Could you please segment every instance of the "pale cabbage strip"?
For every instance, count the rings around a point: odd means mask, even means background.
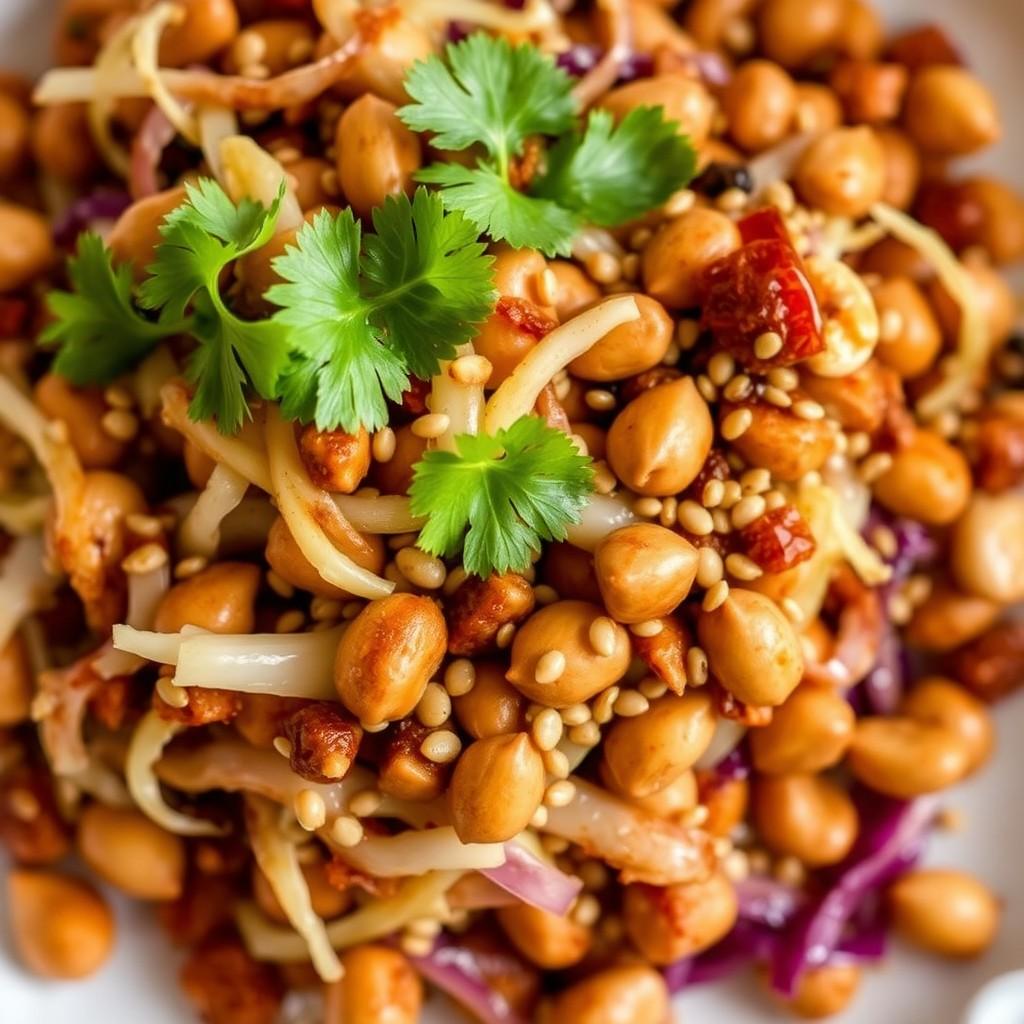
[[[239,134],[238,119],[234,111],[220,105],[199,105],[196,114],[200,147],[204,157],[215,179],[223,184],[224,180],[224,170],[222,160],[221,143],[225,138]]]
[[[117,99],[117,84],[123,75],[131,70],[131,50],[135,33],[140,23],[139,17],[131,17],[118,27],[103,46],[93,62],[93,87],[88,96],[81,98],[88,100],[87,119],[92,136],[97,148],[112,171],[127,181],[131,172],[131,163],[129,155],[121,145],[114,140],[111,130],[111,122]],[[143,82],[141,95],[148,95],[148,90]]]
[[[0,651],[6,646],[14,635],[25,616],[39,609],[49,600],[56,588],[59,580],[48,574],[45,568],[45,547],[42,535],[28,534],[15,539],[0,565]]]
[[[340,536],[355,532],[327,493],[313,485],[301,461],[296,443],[294,425],[283,418],[275,406],[267,410],[266,434],[268,458],[274,497],[292,536],[307,561],[314,566],[325,581],[357,596],[372,599],[388,596],[396,585],[363,568],[335,546],[328,533],[328,529]]]
[[[948,408],[954,407],[963,395],[974,385],[977,372],[985,365],[989,352],[989,342],[985,315],[974,293],[971,279],[950,248],[938,234],[899,210],[879,202],[872,207],[870,213],[875,222],[895,237],[917,251],[934,269],[940,282],[961,311],[957,351],[952,367],[941,382],[918,400],[916,410],[925,419],[932,419]]]
[[[125,776],[129,791],[138,807],[155,822],[169,831],[186,836],[207,836],[223,834],[224,830],[212,822],[195,818],[177,811],[166,804],[153,766],[161,759],[166,747],[174,737],[187,727],[177,723],[165,721],[152,709],[144,715],[133,732],[125,765]]]
[[[175,681],[179,686],[194,686],[317,700],[337,700],[333,678],[334,659],[343,627],[297,634],[214,634],[205,632],[159,633],[136,629],[120,623],[113,628],[114,648],[154,662],[176,666]]]
[[[363,533],[382,534],[398,534],[418,531],[424,524],[426,519],[411,515],[410,501],[407,497],[398,495],[383,495],[373,496],[354,494],[354,495],[333,495],[334,501],[341,513],[355,529]]]
[[[620,495],[615,496],[592,494],[581,512],[579,522],[567,525],[567,540],[575,546],[588,551],[594,551],[600,542],[612,532],[636,522],[636,516],[627,499]]]
[[[331,944],[324,922],[314,911],[308,885],[302,871],[295,844],[285,835],[280,823],[281,815],[279,806],[262,797],[249,795],[246,799],[248,833],[255,860],[270,886],[290,924],[306,943],[310,960],[321,979],[326,982],[335,982],[343,976],[343,968]]]
[[[339,950],[388,937],[418,918],[434,917],[447,912],[445,894],[464,872],[455,870],[429,872],[406,880],[394,895],[371,900],[352,913],[327,924],[327,936],[333,948]],[[236,921],[247,948],[256,959],[282,963],[300,963],[308,960],[308,950],[302,938],[293,931],[270,923],[254,904],[244,903],[237,910]]]
[[[168,90],[164,83],[159,65],[159,48],[161,35],[168,26],[179,25],[185,20],[186,9],[179,4],[162,0],[140,16],[131,41],[131,52],[136,70],[143,82],[147,92],[168,120],[185,139],[194,144],[199,143],[199,132],[196,120]]]
[[[558,17],[549,0],[526,0],[520,10],[486,0],[399,0],[398,5],[408,17],[422,20],[430,23],[440,21],[446,22],[463,21],[478,27],[515,34],[541,32],[558,24]]]
[[[492,435],[511,426],[519,418],[532,412],[542,389],[550,382],[554,375],[616,328],[640,317],[637,301],[631,296],[617,296],[606,300],[574,317],[548,334],[530,351],[492,395],[485,408],[484,431]]]
[[[222,522],[242,502],[249,485],[248,480],[224,463],[217,463],[198,499],[179,526],[178,541],[182,554],[212,558],[217,551],[220,543]]]
[[[303,223],[303,214],[285,168],[269,153],[248,136],[232,135],[221,140],[219,146],[220,153],[221,183],[235,204],[246,198],[254,199],[268,208],[277,200],[282,184],[286,185],[275,228],[277,234],[299,228]]]
[[[128,602],[125,622],[135,630],[147,630],[152,626],[160,603],[170,586],[170,565],[166,563],[147,572],[127,574]],[[93,668],[102,678],[107,679],[120,675],[131,675],[143,667],[145,660],[138,655],[118,650],[111,644],[93,661]]]
[[[499,867],[505,863],[506,857],[503,843],[462,843],[452,826],[441,826],[436,828],[412,829],[389,836],[369,836],[353,847],[343,848],[330,844],[347,863],[360,870],[378,877],[399,877],[422,874],[428,871],[441,869],[481,870]],[[328,829],[323,831],[324,839],[329,837]]]
[[[438,373],[432,377],[431,390],[428,405],[431,413],[447,415],[448,425],[445,431],[434,440],[434,448],[452,452],[456,451],[455,438],[460,435],[475,435],[479,433],[484,407],[484,385],[462,383],[454,379],[450,373],[451,361],[441,361]],[[474,350],[471,342],[457,347],[456,357],[473,354]]]
[[[39,532],[43,527],[52,501],[48,495],[10,495],[0,498],[0,527],[8,533],[17,536]]]

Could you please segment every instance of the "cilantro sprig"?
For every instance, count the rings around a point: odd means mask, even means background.
[[[386,397],[399,402],[411,374],[427,378],[436,372],[440,360],[453,358],[456,349],[490,313],[497,296],[491,281],[492,257],[486,256],[475,226],[459,212],[445,213],[440,200],[421,188],[411,201],[404,195],[389,198],[372,213],[376,234],[364,235],[349,209],[335,216],[323,212],[300,230],[295,244],[273,262],[284,283],[272,286],[265,298],[281,307],[273,321],[290,329],[296,356],[281,382],[280,395],[285,415],[316,423],[322,430],[330,426],[376,429],[387,423]]]
[[[414,477],[410,490],[412,514],[427,518],[417,544],[431,555],[452,556],[462,550],[466,572],[481,576],[526,568],[542,541],[565,540],[568,525],[577,522],[594,484],[590,457],[581,456],[566,434],[546,425],[541,418],[528,414],[495,435],[462,435],[456,438],[457,451],[428,450],[414,468]]]
[[[610,227],[636,218],[659,205],[692,179],[696,162],[692,144],[678,133],[676,123],[665,120],[662,108],[635,108],[617,126],[608,111],[592,110],[584,124],[578,117],[570,77],[549,58],[527,42],[513,47],[507,40],[478,33],[446,48],[445,61],[435,55],[413,65],[404,84],[413,102],[399,110],[399,116],[415,131],[434,133],[432,144],[439,149],[478,151],[476,164],[436,163],[418,173],[418,180],[439,186],[447,208],[463,211],[481,230],[516,247],[532,246],[550,255],[569,255],[574,234],[587,223]],[[523,155],[528,138],[555,138],[525,191],[515,186],[514,161]]]

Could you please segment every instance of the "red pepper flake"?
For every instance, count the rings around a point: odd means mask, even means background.
[[[503,296],[498,300],[495,312],[520,330],[537,338],[543,337],[557,326],[557,321],[548,316],[533,302],[509,296]]]
[[[781,572],[811,557],[816,547],[813,535],[799,511],[791,505],[783,505],[766,513],[740,531],[742,540],[748,556],[767,573]]]
[[[737,224],[743,243],[747,244],[756,241],[780,241],[792,247],[792,241],[780,213],[776,207],[769,206],[757,210],[742,218]]]
[[[412,376],[410,380],[410,386],[402,395],[402,407],[405,412],[415,417],[425,414],[428,410],[426,400],[431,390],[431,381]]]
[[[705,272],[702,283],[703,301],[702,329],[711,331],[717,347],[731,353],[745,368],[762,371],[774,366],[787,366],[823,351],[822,322],[816,298],[797,253],[788,242],[775,239],[755,239],[729,255],[714,262]],[[772,359],[760,360],[754,350],[756,339],[766,332],[775,332],[784,344]],[[766,221],[758,222],[749,230],[768,230]]]

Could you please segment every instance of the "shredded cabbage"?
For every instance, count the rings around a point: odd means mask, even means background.
[[[42,537],[34,533],[16,538],[0,565],[0,650],[6,646],[17,630],[24,617],[42,607],[50,599],[59,581],[45,571],[45,547]]]
[[[218,463],[194,505],[180,525],[178,533],[178,542],[183,554],[210,558],[216,553],[220,543],[221,523],[241,502],[249,485],[248,480],[224,463]]]
[[[135,67],[153,101],[163,112],[166,118],[185,139],[194,144],[199,142],[198,126],[195,119],[168,90],[162,78],[158,58],[161,35],[168,26],[181,25],[187,13],[181,5],[162,0],[139,17],[131,42],[131,52]]]

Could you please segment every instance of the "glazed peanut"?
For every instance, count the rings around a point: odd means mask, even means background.
[[[86,105],[82,103],[69,103],[42,107],[35,113],[31,128],[31,145],[33,158],[47,173],[64,181],[77,183],[87,180],[98,168],[100,160],[88,128]]]
[[[557,297],[555,309],[558,319],[563,322],[600,299],[601,291],[586,274],[574,263],[564,260],[552,260],[549,265],[550,269],[555,276],[557,291]],[[580,366],[587,366],[587,353],[573,361],[570,367],[575,374],[583,377],[584,373]],[[622,352],[608,350],[607,356],[616,360],[622,359]],[[610,334],[614,334],[626,328],[632,328],[631,323],[615,329]],[[589,351],[600,350],[605,338]]]
[[[1006,342],[1013,330],[1016,320],[1016,297],[1007,280],[994,268],[989,265],[981,249],[968,250],[962,262],[969,279],[969,286],[986,324],[990,350],[994,351]],[[954,341],[958,336],[961,319],[960,306],[950,296],[938,280],[934,280],[928,290],[928,296],[947,340]]]
[[[645,295],[637,294],[633,296],[640,310],[640,318],[613,329],[585,353],[571,362],[568,367],[571,373],[586,380],[599,381],[611,381],[638,374],[659,364],[664,356],[672,340],[673,324],[661,303]],[[577,310],[567,311],[570,317]]]
[[[965,777],[971,766],[971,748],[959,733],[943,725],[902,716],[868,717],[859,720],[848,756],[848,764],[855,777],[869,787],[890,796],[906,799],[946,788]]]
[[[4,93],[0,93],[0,178],[9,178],[21,168],[27,153],[29,136],[29,118],[24,106],[13,97]]]
[[[190,64],[201,64],[207,62],[230,43],[238,32],[239,22],[238,13],[233,0],[178,0],[185,11],[185,20],[179,24],[169,27],[162,35],[159,55],[160,63],[165,66],[180,67]]]
[[[973,232],[973,240],[982,246],[996,265],[1010,264],[1021,258],[1024,253],[1024,199],[1009,185],[992,177],[977,175],[963,182],[960,189],[963,200],[980,220]]]
[[[123,456],[126,445],[103,430],[101,421],[108,408],[101,391],[95,388],[75,388],[64,377],[48,372],[36,384],[34,394],[36,404],[49,418],[62,420],[68,427],[70,441],[84,467],[91,469],[107,469],[115,465]]]
[[[433,38],[426,28],[414,19],[390,16],[376,17],[371,13],[366,17],[367,42],[348,66],[348,70],[335,88],[346,99],[356,99],[366,94],[373,94],[395,104],[402,104],[408,100],[404,86],[404,79],[413,62],[426,59],[434,53]],[[339,44],[325,33],[320,44],[326,49],[332,50]]]
[[[443,616],[432,599],[408,594],[394,594],[369,603],[343,634],[335,660],[335,683],[342,702],[363,723],[373,725],[402,718],[413,710],[442,661],[447,643],[447,631]]]
[[[689,593],[697,571],[698,551],[687,540],[670,530],[654,524],[644,523],[625,527],[610,534],[597,547],[594,558],[596,575],[605,606],[612,617],[621,622],[636,623],[660,617],[672,611]]]
[[[709,136],[714,108],[713,100],[703,85],[694,79],[679,74],[663,74],[617,87],[606,94],[600,101],[600,106],[609,110],[618,121],[633,109],[646,106],[661,106],[666,120],[676,122],[680,134],[687,136],[695,146],[701,145]]]
[[[1024,511],[1024,495],[1013,492],[995,495],[976,490],[953,532],[950,556],[955,580],[966,592],[1001,603],[1015,602],[1024,599],[1024,533],[1020,528]]]
[[[644,249],[642,256],[642,272],[645,291],[671,310],[695,306],[698,302],[701,275],[710,264],[736,250],[740,244],[739,232],[732,220],[717,211],[698,207],[668,221],[658,230]]]
[[[544,794],[545,772],[541,756],[526,733],[494,736],[476,741],[466,749],[458,760],[449,791],[449,803],[454,827],[463,843],[504,842],[514,837],[528,825]]]
[[[797,991],[794,997],[785,1003],[787,1009],[797,1016],[806,1019],[822,1019],[838,1013],[848,1006],[858,991],[861,979],[861,968],[855,964],[837,963],[809,969],[799,978]]]
[[[932,431],[920,429],[915,432],[910,445],[894,453],[892,467],[873,484],[874,496],[890,511],[934,525],[945,525],[957,519],[966,507],[971,491],[970,470],[962,453]]]
[[[664,818],[673,819],[693,809],[699,801],[696,774],[688,769],[681,774],[672,782],[648,796],[640,797],[630,797],[631,801],[644,809]],[[616,788],[604,762],[602,762],[601,771],[602,780],[611,788]]]
[[[592,937],[588,929],[574,922],[568,916],[562,917],[521,902],[512,906],[498,909],[496,915],[499,924],[515,948],[529,961],[546,970],[561,970],[574,965],[584,958],[590,949]]]
[[[799,643],[792,626],[775,602],[760,593],[733,587],[726,602],[713,611],[700,613],[697,625],[699,642],[707,654],[712,674],[737,698],[747,704],[776,706],[783,703],[796,686],[803,672],[803,660]]]
[[[78,824],[77,845],[79,853],[91,869],[111,884],[137,899],[150,900],[176,899],[182,892],[185,867],[185,849],[182,839],[158,826],[141,812],[134,809],[120,809],[93,802],[83,813]]]
[[[892,127],[882,127],[875,130],[875,135],[882,147],[884,159],[884,185],[882,195],[882,201],[901,209],[908,208],[917,191],[922,173],[921,158],[913,143],[904,132]]]
[[[752,803],[753,817],[760,837],[768,847],[778,853],[793,856],[809,866],[816,867],[837,863],[847,855],[857,835],[858,823],[856,810],[845,790],[824,777],[810,774],[787,774],[760,778],[754,786]]]
[[[368,471],[370,464],[370,443],[368,433],[362,428],[355,434],[339,430],[321,431],[311,424],[303,429],[299,439],[300,454],[311,480],[318,486],[331,492],[349,494],[356,490]]]
[[[767,148],[781,141],[790,131],[796,109],[797,99],[795,84],[786,71],[771,61],[753,60],[745,63],[735,72],[722,97],[723,110],[728,120],[729,134],[743,149],[754,152]]]
[[[412,176],[421,164],[419,137],[403,124],[395,114],[395,105],[367,93],[349,106],[338,122],[335,144],[338,152],[337,163],[338,177],[346,199],[359,216],[368,217],[372,209],[382,204],[386,196],[412,192],[413,184]]]
[[[924,602],[915,609],[914,614],[904,633],[908,645],[930,652],[943,652],[952,650],[978,637],[994,624],[1002,608],[999,602],[960,591],[946,583],[938,583]]]
[[[665,965],[686,956],[691,956],[711,946],[731,930],[737,918],[737,900],[733,885],[720,871],[716,871],[706,881],[672,885],[662,888],[644,884],[628,885],[624,891],[623,918],[628,936],[640,951],[652,964]]]
[[[942,334],[935,316],[924,294],[913,280],[905,276],[894,276],[885,280],[872,290],[881,325],[895,321],[896,329],[892,334],[882,329],[876,352],[878,359],[905,378],[918,376],[930,368],[942,344]]]
[[[833,436],[821,420],[801,419],[787,410],[761,403],[749,406],[753,418],[747,430],[731,443],[750,464],[768,468],[774,477],[787,481],[798,480],[804,473],[821,468],[833,449]],[[735,408],[723,403],[720,412],[722,418]]]
[[[843,695],[827,688],[804,685],[797,688],[775,712],[769,725],[750,732],[750,748],[753,761],[757,771],[768,774],[814,773],[833,766],[842,758],[852,739],[856,715]]]
[[[906,99],[903,118],[906,129],[917,145],[927,152],[939,156],[961,156],[984,148],[998,140],[1002,132],[998,110],[990,92],[977,78],[963,68],[946,65],[934,65],[917,71],[911,81]]]
[[[796,86],[795,127],[803,132],[824,132],[840,126],[843,120],[843,112],[839,99],[830,87],[811,82],[797,82]]]
[[[703,464],[712,443],[713,426],[707,406],[690,377],[684,377],[646,391],[627,405],[616,417],[608,433],[608,460],[617,477],[629,488],[639,494],[661,496],[676,494],[692,482]]]
[[[253,631],[255,598],[260,584],[260,573],[256,566],[242,563],[222,562],[211,566],[185,581],[175,584],[160,601],[153,627],[160,632],[179,632],[184,625],[192,625],[216,633],[248,633]]]
[[[185,200],[185,191],[183,187],[175,187],[135,202],[119,217],[107,239],[107,243],[117,261],[130,264],[137,281],[143,280],[146,275],[146,268],[154,262],[156,246],[162,241],[159,229],[165,216]]]
[[[627,632],[621,626],[613,625],[614,647],[610,655],[602,655],[591,646],[589,632],[594,620],[603,615],[603,609],[583,601],[559,601],[535,612],[518,631],[513,642],[511,664],[505,676],[528,699],[554,707],[563,708],[586,700],[621,679],[629,664],[630,644]],[[560,650],[565,658],[565,669],[555,682],[538,683],[535,674],[539,659],[550,650]]]
[[[858,218],[864,216],[873,204],[881,199],[885,182],[885,158],[883,148],[870,128],[837,128],[814,140],[803,153],[796,167],[794,181],[798,192],[808,205],[819,208],[832,215]]]
[[[993,942],[999,927],[1000,909],[995,897],[982,882],[963,872],[939,869],[918,869],[903,876],[889,889],[887,901],[897,930],[904,938],[927,951],[954,958],[974,957],[984,952]]]
[[[902,702],[900,713],[912,718],[944,726],[957,734],[968,748],[969,770],[974,771],[988,760],[992,753],[995,737],[991,717],[985,705],[953,680],[932,676],[919,681]]]
[[[420,1018],[423,990],[419,977],[403,954],[384,945],[367,944],[348,950],[341,958],[345,971],[344,978],[326,988],[325,1024],[415,1024]]]
[[[527,702],[523,695],[506,680],[504,666],[492,661],[474,661],[475,683],[468,693],[453,698],[452,703],[454,713],[461,727],[476,739],[522,731],[526,725],[524,717]]]
[[[0,202],[0,294],[13,291],[21,287],[46,270],[54,260],[55,254],[49,226],[45,219],[35,211],[9,202]]]
[[[87,883],[55,872],[18,869],[11,872],[7,881],[7,894],[14,947],[25,966],[41,977],[55,979],[77,979],[86,977],[100,969],[109,957],[113,944],[115,926],[112,913],[103,898]]]
[[[713,735],[716,721],[710,698],[706,693],[698,691],[679,696],[668,694],[651,702],[648,710],[637,716],[617,719],[605,735],[603,743],[603,765],[614,788],[629,797],[646,797],[656,794],[693,766],[707,748]]]
[[[805,66],[837,40],[842,30],[845,12],[843,0],[768,0],[760,7],[759,20],[760,44],[766,55],[787,68],[799,68]]]
[[[571,1021],[575,1024],[652,1024],[666,1019],[669,1009],[669,997],[665,983],[660,973],[647,966],[633,965],[608,968],[566,989],[554,999],[543,1024],[556,1024],[561,1021]]]

